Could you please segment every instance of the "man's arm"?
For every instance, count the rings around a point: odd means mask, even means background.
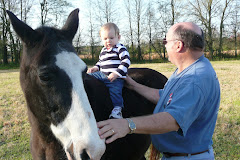
[[[147,86],[140,84],[133,80],[131,77],[127,76],[126,80],[125,78],[126,86],[126,87],[137,92],[137,93],[141,95],[150,101],[155,104],[157,104],[158,101],[160,97],[159,94],[159,89],[151,88]]]
[[[131,118],[136,125],[136,129],[134,133],[145,134],[161,134],[173,131],[177,131],[179,128],[179,126],[175,119],[168,113],[166,112],[161,112],[159,113],[147,116],[137,117]],[[106,140],[106,143],[110,143],[114,141],[119,138],[121,138],[127,135],[130,131],[129,127],[128,126],[128,121],[125,119],[108,119],[110,120],[102,121],[97,123],[99,129],[99,134],[102,139],[109,137],[111,137]]]
[[[175,119],[168,113],[166,112],[161,112],[159,113],[147,116],[131,118],[136,125],[136,128],[135,133],[146,134],[161,134],[173,131],[177,131],[179,128],[179,126]]]

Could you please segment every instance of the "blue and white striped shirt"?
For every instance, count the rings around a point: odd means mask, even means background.
[[[106,75],[108,75],[113,72],[120,76],[118,77],[121,78],[126,78],[127,71],[129,66],[130,66],[130,57],[126,47],[123,45],[119,43],[113,47],[109,49],[108,49],[105,47],[103,47],[99,56],[99,60],[96,64],[95,66],[97,66],[101,72],[102,72]]]

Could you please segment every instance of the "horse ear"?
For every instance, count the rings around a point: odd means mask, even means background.
[[[12,12],[7,10],[8,11],[6,11],[9,17],[12,24],[13,28],[22,41],[27,44],[34,42],[38,39],[39,35],[38,37],[39,34],[29,26],[17,18]]]
[[[67,19],[67,20],[65,24],[62,28],[62,31],[66,34],[64,34],[67,39],[69,39],[71,42],[74,37],[77,31],[79,23],[79,19],[78,15],[79,13],[79,9],[75,9],[75,10],[71,12]]]

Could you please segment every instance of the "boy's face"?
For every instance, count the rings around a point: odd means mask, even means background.
[[[118,43],[120,39],[120,35],[118,35],[116,34],[114,29],[112,28],[110,29],[105,29],[104,31],[104,28],[101,32],[101,39],[104,45],[104,47],[109,48],[111,48]]]

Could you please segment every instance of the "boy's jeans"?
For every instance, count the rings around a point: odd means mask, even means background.
[[[89,74],[100,80],[104,82],[105,84],[109,89],[110,96],[114,107],[118,106],[123,108],[123,102],[122,93],[122,89],[124,84],[124,80],[120,78],[118,78],[112,82],[110,82],[105,74],[99,71],[97,72],[91,73]]]

